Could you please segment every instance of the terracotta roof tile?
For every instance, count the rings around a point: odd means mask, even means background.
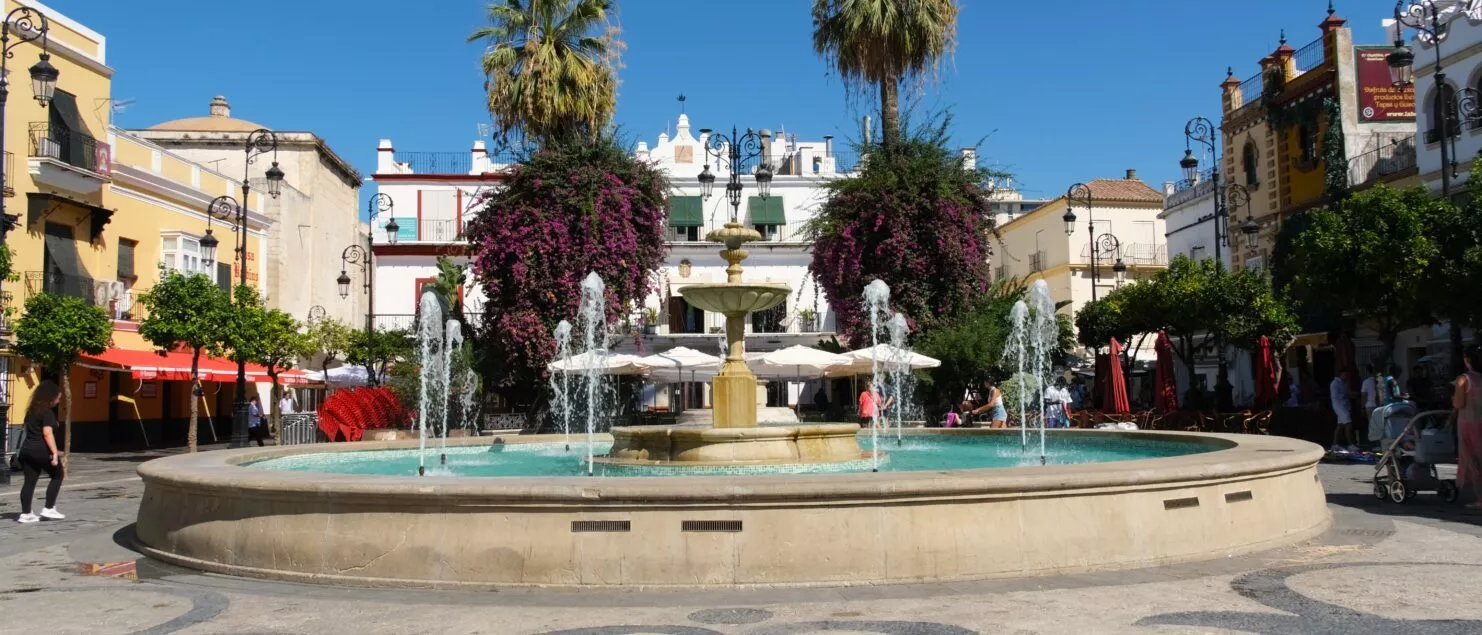
[[[1140,180],[1134,179],[1094,179],[1087,184],[1091,190],[1093,200],[1129,201],[1142,202],[1161,203],[1164,198],[1164,194]]]

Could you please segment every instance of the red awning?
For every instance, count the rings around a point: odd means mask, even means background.
[[[82,365],[119,372],[129,372],[133,378],[141,380],[185,381],[191,380],[192,355],[187,352],[160,353],[151,351],[111,348],[98,355],[82,355]],[[234,382],[237,374],[237,365],[234,361],[203,355],[199,358],[198,373],[201,381],[222,382]],[[311,383],[306,373],[298,368],[279,373],[279,383],[290,385]],[[246,364],[246,377],[247,381],[267,383],[271,381],[266,368],[255,364]]]

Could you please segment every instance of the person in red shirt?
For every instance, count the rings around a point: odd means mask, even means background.
[[[870,425],[878,425],[876,418],[877,414],[882,417],[886,414],[882,411],[889,409],[894,399],[883,399],[871,380],[862,391],[858,398],[858,407],[859,417],[861,428]]]

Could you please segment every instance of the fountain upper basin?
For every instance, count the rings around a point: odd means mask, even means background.
[[[763,311],[784,302],[791,291],[785,284],[763,283],[712,283],[683,286],[679,291],[688,303],[703,310],[725,314],[749,313]]]

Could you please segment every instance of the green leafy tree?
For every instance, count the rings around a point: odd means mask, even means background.
[[[812,12],[814,24],[813,41],[815,50],[840,76],[852,94],[863,94],[870,90],[877,91],[881,102],[881,126],[884,145],[891,146],[901,141],[902,133],[898,91],[902,83],[932,77],[955,49],[958,7],[955,0],[814,0]]]
[[[251,361],[264,366],[271,380],[270,428],[276,434],[280,430],[281,412],[279,404],[282,396],[280,378],[282,373],[291,369],[302,360],[306,360],[316,352],[315,343],[303,326],[291,315],[276,308],[264,311],[259,323],[259,335],[262,342]]]
[[[615,110],[618,80],[615,71],[623,44],[617,37],[618,27],[609,21],[610,0],[501,0],[488,5],[489,26],[476,29],[467,40],[489,43],[482,59],[488,108],[502,138],[530,139],[542,146],[595,136],[607,126]]]
[[[354,341],[354,330],[344,323],[332,318],[325,318],[313,322],[308,329],[308,336],[314,349],[321,357],[321,371],[327,375],[329,365],[333,361],[340,359],[348,352]]]
[[[1331,207],[1306,212],[1308,226],[1291,240],[1291,247],[1280,266],[1286,269],[1289,294],[1302,302],[1320,306],[1370,326],[1383,344],[1382,360],[1391,358],[1399,331],[1430,322],[1422,281],[1433,267],[1439,252],[1429,233],[1430,218],[1448,213],[1448,204],[1434,200],[1423,186],[1398,191],[1383,184],[1350,196]]]
[[[76,297],[41,293],[31,297],[26,303],[24,313],[16,327],[17,347],[19,353],[58,378],[63,393],[65,416],[63,447],[64,467],[70,454],[72,433],[70,371],[79,356],[83,354],[101,354],[111,343],[112,323],[104,310]]]
[[[150,291],[141,296],[140,301],[148,311],[146,318],[140,323],[139,334],[161,351],[171,351],[183,346],[191,351],[191,374],[192,392],[187,444],[190,452],[195,452],[197,447],[200,382],[199,375],[199,362],[201,354],[209,348],[219,346],[222,339],[224,327],[235,319],[229,297],[216,283],[204,275],[170,272]]]
[[[1026,288],[1020,280],[997,281],[964,312],[949,322],[945,322],[919,334],[912,343],[916,351],[941,361],[941,365],[920,375],[921,394],[928,407],[944,408],[953,406],[965,391],[986,379],[1007,377],[1007,373],[1002,363],[1004,344],[1008,337],[1010,326],[1010,312],[1014,303],[1024,297]]]
[[[1437,250],[1437,257],[1433,259],[1422,285],[1427,305],[1435,312],[1435,318],[1449,321],[1452,372],[1459,375],[1464,369],[1462,364],[1463,326],[1482,327],[1482,295],[1457,291],[1461,289],[1477,289],[1482,283],[1482,189],[1470,188],[1470,192],[1461,205],[1441,205],[1428,219],[1432,238]],[[1482,158],[1474,159],[1471,168],[1471,179],[1482,179]],[[1468,183],[1482,183],[1482,180],[1469,180]]]
[[[348,363],[366,368],[372,385],[378,385],[381,377],[386,376],[387,370],[394,363],[410,359],[413,352],[412,338],[405,330],[377,330],[368,335],[363,331],[353,331],[350,340],[350,345],[346,353]]]

